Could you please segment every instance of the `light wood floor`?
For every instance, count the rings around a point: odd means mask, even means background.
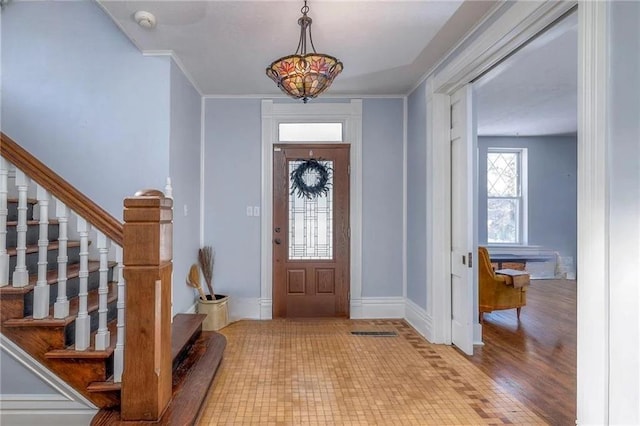
[[[484,314],[483,338],[485,346],[476,348],[473,357],[466,357],[473,363],[549,423],[555,425],[574,425],[576,409],[576,339],[577,330],[576,309],[576,281],[568,280],[533,280],[528,290],[527,299],[527,306],[522,309],[520,322],[517,321],[515,309]]]

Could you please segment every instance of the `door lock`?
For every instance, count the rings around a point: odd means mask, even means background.
[[[277,227],[273,230],[277,233],[280,233],[281,229],[280,227]]]

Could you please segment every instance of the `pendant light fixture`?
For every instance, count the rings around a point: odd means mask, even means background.
[[[267,76],[273,80],[284,93],[293,98],[300,99],[305,103],[311,98],[315,98],[329,88],[335,78],[343,69],[343,64],[339,60],[332,56],[316,52],[311,35],[311,29],[312,19],[307,16],[309,9],[306,0],[301,10],[302,16],[297,20],[301,28],[299,43],[295,53],[278,59],[271,64],[266,70]],[[313,52],[307,54],[307,30],[308,32],[310,45]]]

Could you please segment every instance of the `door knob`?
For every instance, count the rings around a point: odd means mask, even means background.
[[[277,233],[280,233],[281,229],[280,227],[277,227],[273,230]]]
[[[280,238],[276,238],[275,240],[274,238],[274,243],[278,245],[282,244],[281,243],[281,239]]]

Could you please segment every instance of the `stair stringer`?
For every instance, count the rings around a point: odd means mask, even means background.
[[[49,426],[55,426],[60,425],[71,426],[75,425],[82,426],[89,424],[98,411],[96,406],[43,365],[2,334],[0,334],[0,358],[6,361],[10,358],[16,361],[25,371],[32,378],[39,381],[50,389],[51,393],[21,394],[8,394],[0,393],[0,424],[15,425],[24,425],[45,424]]]

